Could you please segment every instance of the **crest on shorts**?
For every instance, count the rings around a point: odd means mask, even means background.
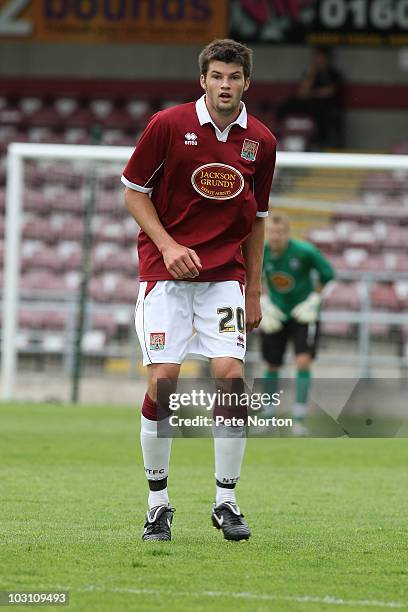
[[[237,346],[242,347],[240,348],[245,348],[245,339],[243,335],[238,335],[237,340]]]
[[[254,141],[249,139],[245,139],[243,143],[241,154],[241,157],[247,160],[248,161],[255,161],[257,153],[259,146],[259,142]]]
[[[150,350],[163,350],[165,347],[165,332],[154,332],[150,333]]]

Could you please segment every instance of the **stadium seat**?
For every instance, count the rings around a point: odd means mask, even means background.
[[[65,124],[71,127],[78,127],[88,129],[99,122],[93,113],[90,107],[90,100],[86,98],[78,99],[78,104],[65,118]]]
[[[49,243],[55,243],[59,237],[59,233],[53,226],[51,219],[30,216],[23,224],[23,238],[26,239],[46,241]]]
[[[106,256],[95,261],[95,272],[105,272],[116,271],[128,275],[134,275],[137,268],[133,255],[129,248],[121,251],[114,251],[106,254]]]
[[[19,106],[24,116],[26,122],[30,122],[31,116],[40,109],[43,105],[43,101],[41,97],[37,96],[22,96],[19,101]]]
[[[358,283],[349,283],[337,281],[330,286],[324,300],[325,308],[332,309],[346,309],[350,311],[356,311],[360,310],[361,303],[360,288]]]
[[[135,279],[126,279],[124,278],[119,281],[115,291],[115,301],[120,302],[127,303],[131,304],[136,303],[138,292],[138,281]]]
[[[90,353],[99,352],[103,349],[106,343],[106,334],[101,330],[88,330],[84,335],[82,339],[81,346],[82,350],[86,353]]]
[[[63,131],[63,140],[66,144],[79,145],[90,144],[90,135],[87,129],[76,127],[74,128],[68,127]]]
[[[369,330],[371,335],[374,336],[378,338],[382,338],[384,339],[388,337],[391,332],[391,326],[386,324],[381,324],[377,323],[373,324],[371,323],[369,326]]]
[[[24,191],[24,201],[23,205],[24,207],[24,211],[35,213],[38,215],[45,215],[49,213],[49,208],[47,200],[43,191],[38,189],[27,189],[27,187]]]
[[[358,227],[351,233],[350,233],[345,242],[347,246],[354,247],[359,247],[364,248],[370,251],[374,250],[376,243],[376,238],[374,233],[371,228],[366,228]]]
[[[55,98],[52,96],[47,96],[36,110],[25,116],[29,120],[29,124],[32,128],[39,127],[48,128],[51,129],[62,124],[62,117],[55,105]]]
[[[47,246],[42,244],[35,249],[27,256],[24,249],[25,245],[23,243],[23,248],[22,269],[27,272],[34,269],[37,270],[48,270],[54,273],[59,273],[62,269],[62,262],[59,258],[57,248]]]
[[[104,312],[98,312],[93,314],[91,318],[91,325],[92,329],[96,329],[101,330],[105,333],[105,338],[109,338],[113,337],[115,332],[116,326],[115,320],[114,313]]]
[[[349,248],[344,250],[343,255],[345,261],[348,269],[359,269],[368,258],[368,254],[366,250],[361,248]]]
[[[55,354],[59,354],[63,353],[66,348],[66,339],[64,335],[65,334],[47,333],[43,338],[42,344],[42,348],[45,353]]]
[[[372,305],[377,309],[395,310],[399,310],[400,306],[399,301],[397,297],[395,289],[393,284],[377,283],[372,287],[371,295]]]
[[[58,253],[58,257],[61,263],[61,268],[66,271],[70,271],[79,269],[81,264],[82,256],[81,245],[77,242],[64,240],[59,243],[57,247]]]
[[[50,294],[48,293],[67,295],[69,292],[65,279],[59,275],[52,274],[45,271],[31,271],[25,274],[23,273],[20,280],[20,289],[27,292],[34,292],[37,294]]]
[[[408,306],[408,280],[404,281],[405,280],[397,280],[394,284],[395,293],[402,310],[407,310]]]
[[[118,283],[118,275],[113,273],[109,273],[101,276],[93,277],[91,280],[89,288],[89,294],[92,299],[98,302],[113,302],[115,293]]]
[[[71,215],[62,216],[58,215],[53,215],[51,218],[51,222],[54,230],[57,234],[59,239],[65,241],[82,241],[84,230],[84,219],[82,218]]]
[[[6,101],[6,102],[0,109],[0,125],[5,126],[17,126],[21,125],[24,118],[23,113],[19,105],[19,98],[14,96],[9,96]]]
[[[348,337],[352,336],[354,332],[354,328],[353,324],[345,322],[323,321],[321,324],[321,330],[322,334],[326,336],[343,337]]]
[[[82,215],[84,210],[84,201],[80,191],[61,188],[49,189],[46,193],[45,191],[46,200],[52,213],[62,212],[71,213],[66,218],[68,224],[70,219],[76,219],[72,214]],[[58,218],[62,218],[59,215]]]
[[[64,274],[64,279],[68,294],[69,293],[75,293],[79,290],[81,279],[81,273],[77,270],[70,270]],[[79,264],[78,267],[79,269]]]
[[[360,270],[377,272],[386,271],[386,265],[384,255],[369,255],[362,261],[358,267]]]
[[[104,217],[99,217],[97,220],[95,217],[95,222],[93,230],[96,239],[102,242],[110,242],[114,243],[119,244],[123,243],[124,239],[124,230],[122,222],[116,222],[111,219]]]
[[[284,119],[282,128],[279,140],[281,148],[286,151],[305,151],[311,143],[316,130],[314,121],[309,116],[293,115],[294,116],[289,116]]]
[[[341,243],[336,232],[334,228],[321,228],[312,230],[309,234],[308,239],[315,244],[318,248],[322,250],[326,253],[337,251],[339,251],[341,247]]]
[[[94,117],[105,127],[120,129],[125,130],[129,130],[135,127],[135,122],[133,117],[130,113],[127,106],[127,100],[122,98],[115,101],[109,112],[103,117]]]

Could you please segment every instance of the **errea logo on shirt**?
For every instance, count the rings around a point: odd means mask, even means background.
[[[197,146],[197,136],[195,133],[191,133],[187,132],[185,135],[185,145],[193,146]]]

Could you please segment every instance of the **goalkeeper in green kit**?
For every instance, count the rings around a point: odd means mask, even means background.
[[[271,394],[277,390],[279,370],[283,363],[285,351],[289,340],[293,341],[296,367],[296,400],[293,413],[298,432],[303,433],[303,424],[311,381],[311,362],[316,354],[319,332],[319,316],[322,290],[325,285],[335,278],[332,266],[315,246],[307,242],[290,238],[289,220],[284,214],[272,213],[268,220],[266,230],[266,242],[264,250],[263,273],[267,293],[262,296],[262,316],[261,329],[262,355],[267,365],[265,376],[265,390]]]

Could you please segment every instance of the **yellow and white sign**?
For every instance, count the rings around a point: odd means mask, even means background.
[[[206,43],[217,37],[226,37],[228,30],[228,0],[0,0],[0,39],[36,41],[41,42],[64,42],[98,43],[105,42],[130,43],[148,43],[201,44]]]

